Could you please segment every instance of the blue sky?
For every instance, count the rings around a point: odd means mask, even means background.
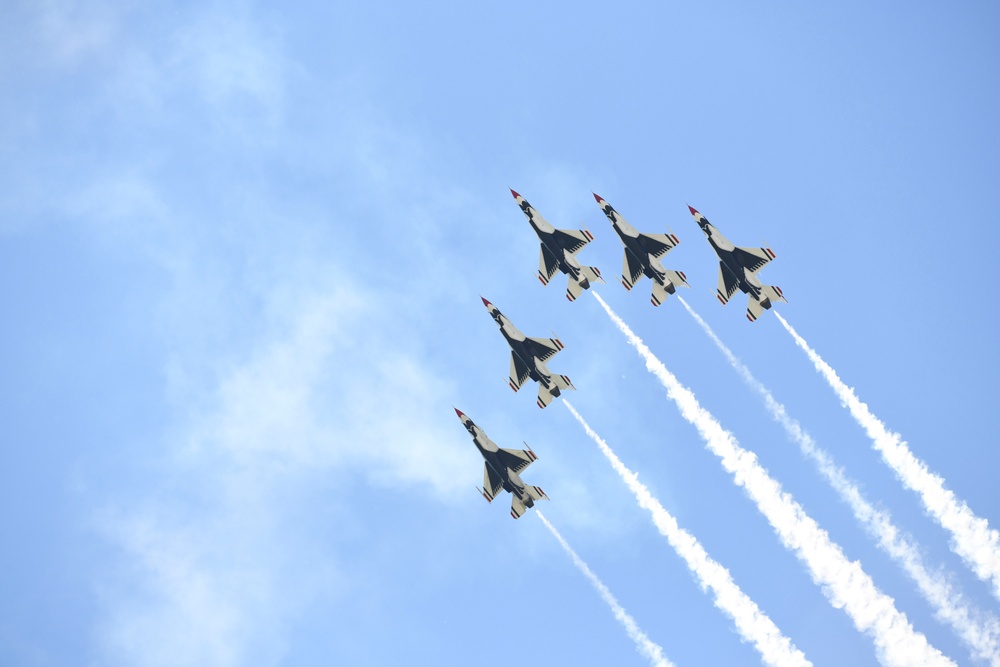
[[[769,313],[751,326],[739,297],[723,309],[714,298],[717,262],[685,209],[691,203],[738,245],[769,244],[779,256],[761,275],[785,290],[784,316],[980,517],[1000,521],[994,418],[999,368],[993,276],[1000,165],[998,10],[988,3],[940,5],[903,3],[627,5],[510,3],[483,8],[462,4],[86,3],[10,3],[0,10],[0,451],[0,565],[0,663],[25,665],[467,664],[514,655],[555,664],[645,664],[598,596],[534,515],[511,521],[504,497],[488,506],[475,491],[483,465],[451,408],[460,407],[503,447],[529,443],[540,458],[524,476],[547,491],[546,516],[676,665],[759,663],[559,401],[543,411],[505,386],[507,350],[478,297],[487,296],[527,335],[558,334],[567,348],[549,364],[577,385],[572,404],[814,664],[877,664],[871,641],[826,600],[590,296],[568,304],[561,279],[544,289],[535,278],[538,243],[508,191],[513,186],[556,227],[588,227],[597,238],[579,256],[613,279],[621,265],[621,247],[590,194],[597,191],[640,231],[674,231],[682,242],[665,263],[689,276],[688,301],[874,501],[886,508],[977,606],[997,615],[997,602],[948,547],[948,536],[898,482],[807,359]],[[612,279],[598,291],[678,377],[868,573],[934,646],[963,665],[970,654],[861,528],[677,301],[652,308],[645,283],[628,294]]]

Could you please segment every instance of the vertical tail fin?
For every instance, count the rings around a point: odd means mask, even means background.
[[[770,308],[772,304],[778,301],[788,303],[779,287],[775,286],[762,286],[761,293],[762,300],[758,301],[753,295],[750,295],[747,313],[747,317],[751,322],[755,321],[762,313],[765,308]]]
[[[585,289],[582,282],[577,282],[571,276],[568,281],[566,295],[567,299],[571,302],[575,301]]]

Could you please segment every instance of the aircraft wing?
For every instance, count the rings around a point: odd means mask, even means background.
[[[528,378],[530,374],[530,370],[526,364],[516,355],[511,352],[511,363],[509,379],[509,384],[516,393]]]
[[[531,450],[518,450],[499,448],[497,455],[502,464],[514,472],[519,474],[533,463],[537,457]]]
[[[774,258],[775,254],[768,248],[758,248],[736,247],[733,253],[747,270],[751,273],[756,273]]]
[[[650,234],[640,233],[639,236],[648,252],[657,258],[660,258],[679,243],[676,237],[672,235],[662,234]]]
[[[543,243],[542,243],[540,253],[539,278],[543,285],[547,285],[559,268],[559,261],[549,250]]]
[[[502,478],[488,464],[484,464],[484,482],[483,491],[489,503],[502,490],[503,484]]]
[[[525,342],[531,354],[535,357],[544,362],[551,358],[563,348],[562,344],[558,339],[552,338],[537,338],[527,337]]]
[[[624,255],[624,262],[622,276],[622,282],[628,291],[644,273],[644,268],[641,262],[626,248]]]
[[[584,230],[564,230],[556,229],[553,235],[557,238],[567,253],[573,254],[577,252],[593,240],[592,234]]]
[[[717,290],[717,297],[724,306],[738,289],[738,284],[736,280],[729,272],[725,270],[723,265],[720,261],[719,270],[719,284]]]

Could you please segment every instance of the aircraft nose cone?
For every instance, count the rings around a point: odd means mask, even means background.
[[[493,308],[493,305],[488,300],[483,297],[481,297],[482,300],[484,304],[487,308]]]
[[[700,215],[699,211],[698,211],[689,205],[688,206],[690,213],[694,216],[698,216]]]
[[[456,413],[460,419],[464,419],[466,417],[465,414],[458,409],[456,408],[454,408]]]
[[[602,197],[601,197],[595,193],[592,193],[595,199],[599,204],[603,201],[604,201]]]
[[[519,198],[520,197],[519,193],[518,193],[511,188],[510,191],[515,199]]]

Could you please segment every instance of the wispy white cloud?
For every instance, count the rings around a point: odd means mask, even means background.
[[[206,407],[192,411],[190,429],[169,444],[163,475],[176,487],[169,496],[153,491],[135,501],[137,508],[114,507],[101,513],[100,526],[105,535],[122,548],[126,566],[107,598],[108,614],[99,632],[111,663],[151,665],[242,664],[276,664],[281,658],[286,627],[318,597],[332,597],[336,551],[321,558],[304,556],[317,548],[283,526],[299,511],[309,488],[328,475],[357,476],[377,486],[400,485],[444,503],[455,501],[457,488],[465,488],[474,454],[440,408],[447,403],[447,384],[412,360],[394,353],[378,363],[382,336],[363,337],[375,321],[363,310],[364,292],[342,287],[303,301],[285,335],[263,342],[249,358],[221,378]]]
[[[314,503],[347,503],[349,494],[391,488],[437,504],[460,503],[479,462],[452,414],[453,382],[422,360],[419,327],[400,326],[399,312],[419,309],[422,296],[413,282],[400,288],[364,265],[375,253],[359,253],[353,239],[340,238],[357,224],[356,208],[334,209],[321,197],[305,208],[270,191],[253,177],[247,182],[220,177],[196,156],[170,152],[161,145],[152,153],[81,163],[60,190],[59,211],[102,241],[155,267],[166,286],[155,293],[156,329],[165,352],[166,396],[173,423],[140,459],[150,486],[123,496],[119,489],[97,500],[96,531],[119,550],[102,578],[102,615],[96,622],[99,662],[114,665],[274,665],[287,656],[289,635],[313,604],[328,604],[342,593],[339,545],[307,533]],[[188,113],[210,124],[205,155],[244,155],[251,176],[280,149],[296,156],[309,139],[284,123],[289,65],[279,32],[244,14],[228,15],[210,8],[171,18],[161,39],[144,49],[131,42],[113,45],[131,55],[113,72],[100,108],[116,110],[139,137],[169,126]],[[357,160],[358,147],[338,153],[319,169],[350,173],[350,187],[380,180],[386,158],[361,119],[352,117],[366,143],[367,162]],[[370,222],[383,224],[393,205],[383,195]],[[348,141],[352,128],[337,126],[334,141]],[[396,260],[392,269],[412,276],[412,264]],[[197,179],[208,175],[217,187],[205,193]],[[408,300],[400,309],[386,308],[403,295]]]
[[[635,497],[641,507],[649,512],[658,531],[666,538],[694,575],[701,587],[712,591],[715,606],[732,619],[741,638],[753,644],[760,654],[765,664],[777,666],[803,666],[812,664],[777,627],[771,619],[737,585],[726,568],[711,558],[695,537],[680,527],[675,519],[638,479],[637,474],[628,469],[605,442],[589,425],[565,398],[563,403],[597,445]]]
[[[967,564],[979,578],[990,583],[994,595],[1000,600],[1000,532],[990,528],[987,520],[978,516],[946,486],[942,478],[929,470],[927,464],[916,457],[900,434],[889,431],[886,427],[839,377],[835,371],[817,354],[780,314],[778,319],[799,346],[808,356],[817,370],[827,381],[843,404],[872,440],[875,448],[905,486],[918,494],[928,513],[952,535],[951,547]]]
[[[674,401],[683,417],[696,427],[709,449],[720,458],[724,467],[745,490],[771,524],[784,545],[798,556],[834,607],[844,609],[859,630],[874,639],[877,659],[886,666],[949,665],[955,664],[929,643],[922,633],[916,632],[905,615],[896,608],[892,599],[880,591],[858,562],[848,560],[843,552],[793,498],[785,492],[758,462],[754,454],[742,448],[731,433],[725,430],[715,418],[701,406],[691,391],[684,387],[621,318],[616,315],[598,294],[593,294],[611,319],[641,356],[648,368],[667,390],[669,398]]]
[[[911,537],[895,526],[888,512],[877,508],[865,498],[861,491],[834,462],[830,454],[820,447],[798,421],[789,416],[785,408],[733,353],[684,299],[680,298],[682,304],[720,350],[747,385],[761,396],[769,413],[785,430],[788,436],[815,465],[828,482],[851,508],[857,520],[877,541],[880,548],[896,561],[917,585],[919,591],[933,608],[937,618],[950,626],[970,650],[974,658],[985,661],[994,667],[1000,667],[1000,624],[994,615],[978,609],[952,584],[945,572],[932,570],[924,563],[920,548]]]

